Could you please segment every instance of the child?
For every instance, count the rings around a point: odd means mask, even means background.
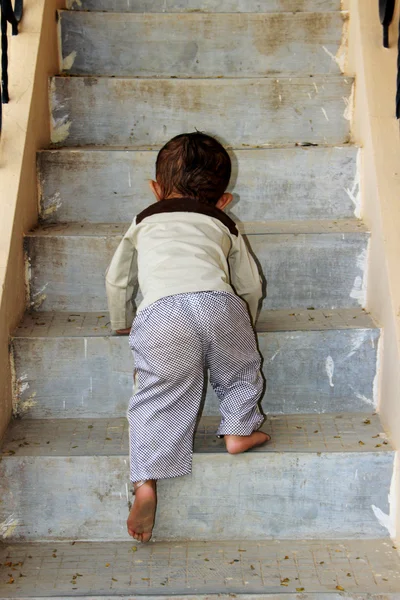
[[[143,296],[130,332],[129,342],[135,358],[134,391],[128,410],[130,433],[130,475],[134,486],[135,500],[127,522],[129,535],[144,543],[151,539],[156,509],[156,480],[190,474],[192,465],[193,436],[202,397],[205,369],[209,369],[210,381],[220,401],[221,422],[217,434],[223,437],[229,453],[236,454],[265,443],[270,436],[258,430],[264,419],[258,407],[263,388],[259,354],[253,329],[262,292],[258,269],[234,223],[223,211],[232,202],[232,195],[226,192],[231,173],[231,163],[228,153],[215,139],[199,132],[174,137],[159,152],[156,164],[156,181],[149,182],[157,201],[136,217],[115,253],[105,277],[112,329],[126,335],[133,320],[132,296],[138,282]]]

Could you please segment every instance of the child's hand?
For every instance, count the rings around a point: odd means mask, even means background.
[[[124,329],[116,330],[116,333],[119,335],[129,335],[131,330],[130,328],[126,328],[128,329]]]

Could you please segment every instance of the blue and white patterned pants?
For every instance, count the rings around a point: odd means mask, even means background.
[[[261,425],[264,419],[258,407],[263,388],[263,380],[260,370],[261,361],[247,308],[243,300],[233,294],[212,291],[176,295],[163,298],[139,312],[134,321],[129,339],[135,362],[135,389],[128,410],[130,433],[130,469],[131,481],[170,478],[191,473],[194,431],[203,393],[205,369],[209,370],[210,382],[220,401],[221,422],[217,434],[249,435]]]

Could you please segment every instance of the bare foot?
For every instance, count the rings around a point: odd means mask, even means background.
[[[127,522],[128,533],[135,539],[141,542],[148,542],[151,538],[154,525],[157,501],[156,486],[156,481],[147,481],[135,491],[135,498],[134,503],[129,515]]]
[[[226,446],[227,450],[230,454],[237,454],[242,453],[254,447],[262,445],[269,441],[270,441],[271,437],[267,434],[263,432],[259,431],[254,431],[251,435],[247,436],[227,435],[224,436]]]

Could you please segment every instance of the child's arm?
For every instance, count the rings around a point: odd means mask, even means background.
[[[231,282],[237,294],[247,303],[254,326],[257,319],[259,302],[262,297],[262,282],[257,264],[251,255],[241,234],[233,238],[233,244],[228,258],[230,269]]]
[[[137,269],[136,252],[133,240],[133,232],[136,226],[135,219],[118,247],[106,272],[106,287],[108,304],[112,329],[126,334],[128,328],[131,326],[134,316],[132,297],[134,289],[137,283]]]

